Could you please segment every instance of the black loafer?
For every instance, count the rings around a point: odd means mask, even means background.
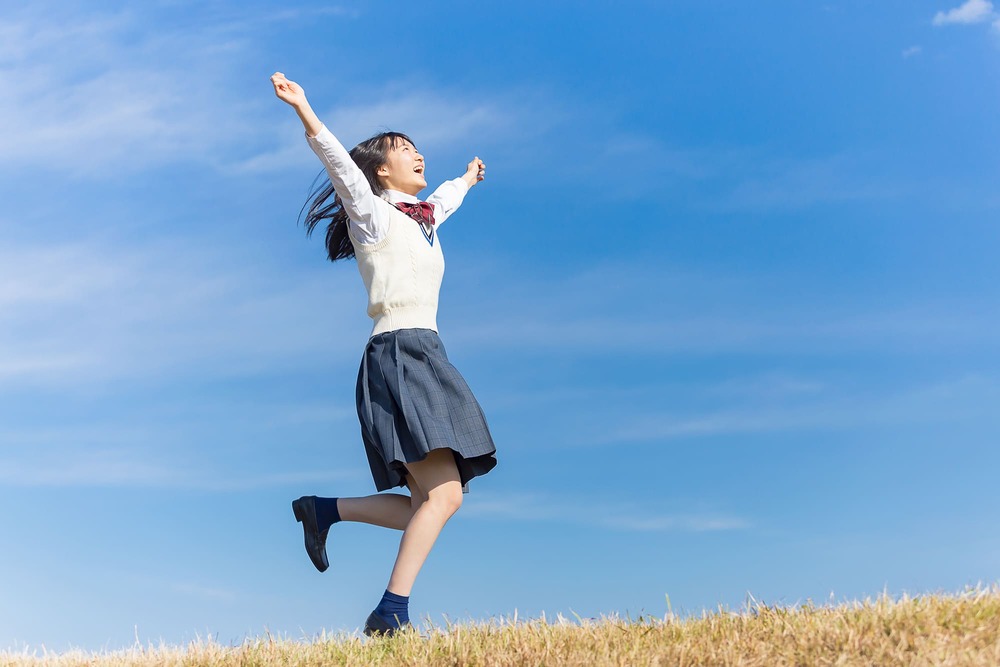
[[[304,496],[292,502],[292,507],[296,520],[303,525],[305,548],[310,559],[314,565],[320,572],[324,572],[329,566],[326,550],[326,542],[329,530],[319,531],[317,522],[315,504],[316,496]]]
[[[371,637],[376,636],[387,637],[391,637],[407,628],[411,628],[413,626],[408,622],[402,626],[398,626],[384,619],[379,615],[373,611],[366,620],[363,631],[365,635]]]

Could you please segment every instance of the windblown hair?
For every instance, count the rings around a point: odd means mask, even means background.
[[[311,235],[319,223],[324,220],[329,220],[326,233],[326,245],[329,259],[333,261],[355,257],[355,252],[348,233],[348,216],[339,197],[323,171],[314,181],[313,190],[300,211],[299,218],[305,212],[304,223],[307,235]],[[376,174],[377,170],[386,163],[389,151],[404,141],[412,142],[407,135],[397,132],[388,131],[376,135],[360,143],[350,151],[350,156],[366,177],[376,198],[385,191]],[[326,180],[326,184],[316,185],[321,179]]]

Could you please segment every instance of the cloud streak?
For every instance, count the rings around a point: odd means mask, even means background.
[[[613,531],[649,533],[664,532],[710,532],[744,530],[752,527],[752,523],[745,518],[723,513],[705,512],[651,512],[648,507],[597,499],[568,499],[564,496],[552,497],[543,494],[511,492],[500,498],[477,495],[466,502],[459,517],[538,522],[576,523]]]
[[[511,141],[523,143],[546,132],[560,114],[558,105],[541,92],[530,90],[491,90],[472,96],[467,92],[426,85],[409,85],[404,82],[395,82],[376,89],[361,89],[344,93],[346,99],[368,99],[364,104],[341,103],[320,113],[321,118],[334,134],[349,148],[369,136],[388,129],[405,132],[415,140],[422,151],[451,152],[459,151],[470,159],[473,151],[504,151]],[[237,173],[267,173],[306,163],[318,164],[305,146],[300,125],[289,112],[274,146],[241,160],[234,161],[225,168]],[[455,176],[449,172],[438,174],[439,181]],[[465,166],[456,162],[451,169],[456,171]],[[311,94],[308,81],[299,82]]]
[[[788,432],[827,432],[885,426],[901,426],[939,424],[982,424],[994,421],[994,407],[1000,399],[1000,384],[991,378],[968,376],[947,381],[883,393],[863,392],[845,392],[840,395],[820,395],[815,398],[793,402],[783,401],[770,405],[744,401],[741,407],[703,411],[694,410],[686,414],[663,412],[630,416],[624,420],[628,425],[581,442],[581,444],[606,445],[628,442],[658,442],[703,437]]]
[[[151,32],[153,6],[112,13],[79,15],[35,5],[12,18],[0,19],[0,82],[8,92],[0,101],[0,126],[18,129],[0,134],[0,168],[40,167],[90,179],[112,176],[123,169],[147,170],[174,163],[195,163],[228,173],[262,173],[316,163],[305,146],[297,122],[275,123],[275,117],[293,119],[269,93],[268,72],[261,72],[259,95],[250,98],[233,87],[232,79],[240,79],[255,36],[273,25],[333,14],[350,21],[358,13],[337,7],[219,16],[205,8],[199,19],[180,26],[161,25]],[[343,80],[343,98],[371,100],[363,104],[338,104],[323,117],[345,143],[356,142],[386,126],[405,130],[421,142],[421,147],[447,148],[477,140],[476,151],[492,144],[503,147],[503,137],[540,131],[554,120],[553,102],[529,90],[487,91],[475,96],[422,83],[419,87],[400,80],[375,90]]]
[[[0,81],[8,92],[0,100],[0,124],[18,130],[0,135],[0,166],[30,164],[90,177],[108,173],[117,167],[148,168],[174,161],[213,163],[225,161],[219,155],[238,151],[256,136],[254,123],[267,93],[267,73],[261,72],[260,99],[248,100],[236,92],[230,82],[238,77],[257,38],[273,26],[335,15],[342,21],[358,17],[357,11],[336,6],[274,11],[235,10],[191,4],[188,20],[178,23],[159,19],[162,8],[152,4],[115,11],[81,10],[42,0],[0,17]]]
[[[327,360],[354,359],[368,328],[364,317],[339,318],[336,312],[363,312],[363,295],[352,265],[270,271],[226,248],[214,250],[194,238],[186,243],[159,241],[143,245],[90,241],[51,246],[11,242],[0,247],[0,386],[91,386],[149,376],[169,380],[195,373],[205,378],[309,368],[321,349]],[[476,268],[469,288],[455,283],[442,321],[449,343],[485,349],[597,356],[633,351],[655,356],[780,350],[821,351],[825,350],[934,349],[994,345],[1000,323],[987,312],[964,312],[955,303],[894,306],[883,299],[869,309],[862,304],[788,300],[781,290],[789,281],[764,275],[730,276],[611,263],[559,278],[526,275],[511,280],[512,268],[495,264]],[[640,327],[629,304],[638,302],[671,304],[645,313]],[[621,274],[634,277],[626,287],[619,280]],[[544,295],[536,287],[544,281],[548,286]]]
[[[204,462],[181,463],[162,459],[163,455],[140,451],[140,447],[134,443],[123,448],[86,449],[76,433],[67,433],[67,446],[22,448],[4,442],[4,455],[0,460],[0,485],[9,487],[74,488],[154,488],[222,492],[235,492],[269,488],[291,487],[355,478],[361,473],[354,469],[291,470],[257,473],[206,466]]]
[[[947,11],[938,11],[933,19],[933,25],[938,26],[957,24],[975,24],[989,21],[996,16],[993,3],[988,0],[968,0],[960,6]]]
[[[217,132],[218,118],[227,118],[227,125],[239,134],[244,104],[216,84],[221,72],[232,65],[237,53],[227,53],[203,31],[144,33],[144,23],[129,13],[78,16],[69,11],[50,11],[44,7],[34,7],[0,24],[0,33],[7,38],[0,50],[0,81],[9,92],[0,101],[0,125],[18,130],[0,135],[0,167],[32,165],[88,177],[102,176],[124,167],[147,168],[174,160],[203,160],[233,135]]]
[[[697,353],[723,353],[777,350],[849,352],[863,350],[938,349],[949,350],[961,345],[993,347],[1000,329],[1000,320],[991,313],[969,309],[952,302],[894,303],[884,298],[868,304],[859,301],[855,291],[840,299],[835,294],[826,294],[821,301],[811,294],[805,297],[792,278],[758,272],[745,275],[699,272],[669,267],[645,267],[634,264],[608,263],[566,276],[540,276],[500,269],[462,267],[476,291],[467,293],[457,286],[448,298],[466,305],[454,321],[446,320],[449,341],[491,348],[592,356],[627,353],[656,356]],[[636,313],[633,304],[663,304]],[[547,285],[543,293],[539,293],[539,284]]]
[[[155,375],[168,378],[195,371],[204,377],[219,373],[253,374],[268,369],[303,367],[314,362],[314,353],[339,342],[354,354],[367,326],[361,318],[337,318],[334,313],[354,306],[359,297],[356,280],[335,280],[328,270],[275,271],[273,276],[229,253],[207,249],[202,244],[161,241],[142,246],[92,242],[50,247],[10,243],[0,250],[0,305],[6,314],[0,325],[0,387],[21,385],[90,386],[114,380]]]

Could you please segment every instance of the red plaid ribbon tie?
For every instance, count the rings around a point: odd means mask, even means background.
[[[431,203],[421,201],[417,203],[398,202],[394,205],[406,215],[418,222],[430,225],[434,225],[435,223],[433,207]]]

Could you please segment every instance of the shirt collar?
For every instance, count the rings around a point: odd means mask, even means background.
[[[410,203],[419,203],[420,200],[415,196],[398,191],[387,189],[383,191],[382,198],[394,205],[399,202]]]

